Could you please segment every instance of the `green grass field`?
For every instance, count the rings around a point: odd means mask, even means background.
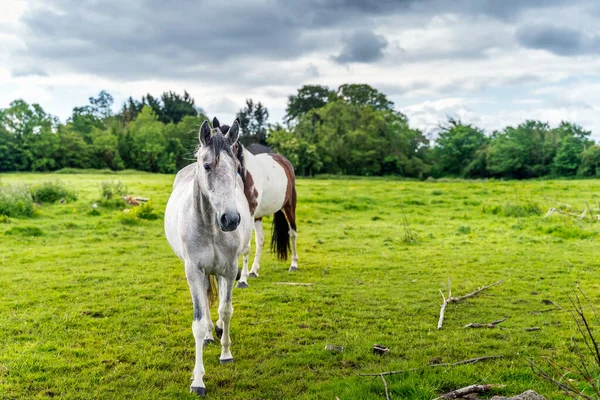
[[[234,291],[232,330],[234,364],[219,365],[220,346],[214,345],[205,349],[207,397],[219,399],[385,399],[383,382],[357,374],[416,368],[435,362],[453,362],[485,355],[503,355],[502,359],[452,368],[428,368],[387,377],[391,399],[431,399],[443,392],[475,383],[507,384],[494,394],[515,394],[531,388],[552,399],[563,398],[555,387],[539,379],[530,370],[525,359],[546,356],[568,359],[577,330],[569,312],[568,298],[578,284],[596,305],[600,305],[600,252],[598,248],[600,225],[589,220],[579,222],[557,215],[544,219],[545,212],[559,201],[580,209],[600,200],[598,181],[549,181],[505,182],[463,181],[411,182],[388,179],[301,179],[298,183],[299,272],[290,275],[287,262],[279,262],[266,250],[259,279],[249,281],[250,289]],[[35,218],[1,220],[0,225],[0,399],[194,399],[188,392],[194,359],[194,341],[191,330],[192,306],[182,264],[165,241],[161,220],[122,220],[122,210],[98,207],[100,215],[90,215],[91,204],[99,200],[102,180],[119,179],[128,185],[130,194],[151,198],[156,210],[163,212],[174,176],[135,173],[111,175],[8,174],[0,176],[3,185],[60,179],[79,193],[77,202],[39,206]],[[441,301],[439,293],[451,278],[453,295],[460,295],[504,278],[505,282],[463,302],[448,306],[443,330],[436,329]],[[508,317],[497,329],[462,329],[466,323],[492,321]],[[548,308],[545,298],[564,306],[564,310],[531,314]],[[375,342],[391,349],[386,357],[371,354]],[[275,282],[311,282],[312,286],[277,286]],[[345,347],[342,353],[323,350],[328,343]],[[404,215],[416,240],[406,240]],[[270,221],[266,221],[266,237],[270,237]],[[535,326],[539,331],[524,331]]]

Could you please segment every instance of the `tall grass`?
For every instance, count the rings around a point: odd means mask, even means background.
[[[35,211],[31,194],[27,187],[18,185],[18,186],[5,185],[5,186],[0,185],[0,215],[7,217],[27,218],[33,216]]]
[[[77,200],[77,192],[67,188],[63,182],[59,180],[54,181],[44,181],[33,185],[30,189],[31,196],[36,203],[54,203],[58,201],[67,202]]]

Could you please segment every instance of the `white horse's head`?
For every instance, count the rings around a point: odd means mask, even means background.
[[[204,121],[200,129],[199,137],[201,145],[197,153],[197,177],[201,191],[208,199],[217,216],[218,224],[223,231],[234,231],[240,223],[240,214],[236,207],[235,195],[237,166],[232,149],[232,147],[237,141],[239,133],[239,122],[237,118],[224,134],[217,121],[213,134],[208,121]]]

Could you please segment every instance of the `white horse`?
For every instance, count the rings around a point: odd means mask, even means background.
[[[229,334],[232,312],[232,290],[238,271],[238,260],[241,253],[248,254],[252,230],[252,219],[243,189],[243,183],[237,172],[237,163],[231,147],[238,141],[239,123],[236,119],[225,136],[217,127],[213,136],[208,121],[204,121],[200,130],[200,147],[196,155],[198,161],[179,171],[175,179],[172,192],[166,208],[164,225],[167,239],[176,255],[184,261],[187,280],[190,288],[193,306],[193,318],[192,329],[196,345],[196,357],[191,392],[204,396],[206,392],[204,381],[203,345],[214,341],[212,333],[214,327],[210,316],[209,303],[215,296],[215,275],[218,285],[219,302],[217,328],[217,334],[221,339],[220,363],[233,362],[230,350],[231,341]]]
[[[241,144],[237,143],[233,148],[239,163],[238,171],[244,182],[244,192],[254,219],[254,225],[256,248],[252,269],[248,272],[248,255],[244,255],[244,259],[241,277],[237,285],[238,288],[248,288],[247,277],[255,278],[259,277],[260,262],[264,241],[264,234],[262,224],[262,218],[269,215],[273,215],[273,229],[270,246],[280,260],[286,260],[290,249],[292,254],[290,272],[298,270],[298,258],[296,246],[297,233],[296,228],[296,200],[295,175],[293,166],[286,158],[278,154],[262,154],[254,155],[245,149]],[[213,118],[213,127],[219,127],[224,133],[230,128],[226,125],[220,126],[219,120]]]

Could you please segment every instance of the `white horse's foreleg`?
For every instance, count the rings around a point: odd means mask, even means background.
[[[195,263],[186,262],[185,267],[187,280],[189,285],[192,298],[193,308],[193,316],[192,331],[195,339],[196,351],[196,355],[195,366],[193,372],[193,380],[189,391],[204,396],[206,391],[203,379],[205,371],[203,363],[203,351],[204,339],[207,333],[208,329],[206,316],[203,313],[207,306],[205,303],[206,294],[205,279],[204,272],[199,270]]]
[[[298,258],[296,246],[297,233],[294,229],[290,227],[289,233],[291,240],[291,244],[292,258],[291,265],[289,269],[290,273],[292,271],[297,271],[298,269]]]
[[[222,325],[222,330],[221,343],[222,349],[220,359],[221,364],[233,362],[233,357],[230,350],[231,343],[230,336],[230,322],[233,314],[232,297],[232,291],[234,282],[234,278],[227,278],[219,276],[218,278],[219,288],[219,320]]]
[[[262,251],[264,244],[264,235],[262,223],[262,219],[259,219],[254,222],[255,239],[256,245],[256,250],[252,268],[249,275],[252,278],[256,278],[259,276],[260,262]]]
[[[204,340],[204,346],[215,342],[213,334],[214,329],[214,325],[212,321],[210,310],[209,290],[210,284],[210,278],[208,274],[205,274],[204,297],[204,314],[207,325],[207,331]]]
[[[244,248],[242,252],[243,256],[243,263],[241,275],[236,287],[242,289],[247,288],[248,286],[247,280],[249,275],[248,270],[248,266],[250,247],[251,244],[249,240],[246,248]]]

